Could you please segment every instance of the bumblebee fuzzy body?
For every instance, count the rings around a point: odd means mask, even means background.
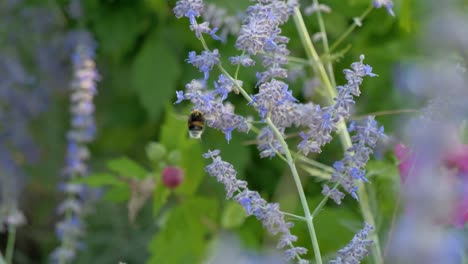
[[[205,119],[204,115],[201,111],[197,110],[193,110],[190,114],[188,120],[188,126],[189,134],[190,138],[194,138],[199,139],[201,136],[204,130],[205,124]]]

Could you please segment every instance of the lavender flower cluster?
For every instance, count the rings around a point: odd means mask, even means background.
[[[280,211],[279,204],[266,202],[263,198],[261,198],[258,192],[249,190],[247,186],[247,182],[240,180],[236,178],[237,173],[232,164],[226,162],[221,159],[219,150],[214,150],[203,154],[203,157],[212,159],[212,163],[205,168],[209,175],[216,178],[218,182],[222,183],[225,187],[226,193],[226,199],[232,199],[239,203],[244,208],[248,215],[254,215],[271,234],[280,236],[277,248],[282,249],[286,247],[285,256],[285,260],[293,260],[297,259],[299,264],[305,264],[310,262],[303,260],[300,255],[306,254],[307,249],[300,247],[296,247],[292,244],[297,241],[297,236],[291,234],[290,229],[294,224],[290,222],[286,222],[284,213]]]
[[[335,170],[331,178],[330,182],[338,182],[347,192],[351,194],[353,198],[358,199],[356,192],[357,188],[356,181],[361,180],[368,183],[368,180],[365,176],[366,171],[363,169],[368,161],[379,138],[385,137],[383,126],[378,127],[374,117],[368,117],[363,125],[358,125],[355,123],[351,123],[349,130],[351,132],[356,131],[356,134],[352,138],[353,145],[346,151],[345,156],[341,161],[335,162],[333,166]],[[330,189],[329,185],[324,185],[322,193],[331,198],[338,204],[340,204],[345,195],[336,188]]]
[[[241,81],[237,80],[237,70],[234,78],[222,66],[219,50],[210,50],[204,38],[204,33],[216,40],[224,40],[216,35],[217,28],[210,28],[209,22],[197,23],[197,18],[203,15],[204,7],[202,0],[179,0],[173,10],[177,18],[186,17],[190,20],[190,28],[203,45],[204,49],[200,55],[193,51],[189,53],[187,61],[205,75],[203,81],[193,80],[187,85],[185,91],[177,91],[177,104],[187,99],[193,104],[193,108],[205,113],[208,126],[222,131],[229,142],[232,137],[232,131],[248,132],[250,124],[247,119],[233,113],[233,106],[225,102],[231,92],[242,94],[257,111],[262,121],[267,125],[260,129],[257,139],[260,157],[273,157],[279,154],[290,154],[284,141],[286,129],[291,127],[302,128],[300,135],[302,139],[297,146],[300,154],[320,153],[323,146],[332,140],[331,133],[338,130],[339,124],[350,117],[350,110],[355,104],[353,96],[360,96],[360,86],[365,76],[375,77],[371,66],[364,64],[364,55],[360,55],[360,61],[352,64],[350,69],[343,70],[348,84],[336,87],[337,93],[332,105],[324,107],[313,103],[302,104],[293,95],[287,84],[280,79],[288,78],[288,72],[284,67],[288,62],[289,51],[286,46],[290,39],[281,35],[281,25],[287,22],[298,6],[297,1],[259,0],[247,8],[246,13],[237,35],[235,46],[242,54],[228,58],[232,65],[247,67],[253,66],[256,62],[256,58],[260,59],[265,70],[256,74],[258,92],[250,96],[243,90]],[[236,172],[230,164],[221,160],[218,151],[210,151],[203,156],[213,159],[213,163],[206,167],[207,172],[225,185],[228,199],[234,199],[244,207],[249,215],[255,215],[273,235],[281,232],[280,248],[288,245],[292,248],[287,250],[288,259],[298,258],[301,263],[306,261],[299,258],[301,254],[305,253],[305,249],[292,247],[292,243],[298,239],[289,232],[290,224],[286,223],[278,205],[268,203],[255,192],[248,190],[246,182],[236,179]],[[357,200],[356,181],[361,180],[367,181],[364,168],[377,141],[383,134],[383,128],[378,128],[374,117],[369,117],[364,125],[351,124],[350,131],[356,131],[356,135],[352,137],[353,145],[347,151],[343,160],[335,163],[335,171],[330,182],[337,184],[332,188],[325,184],[322,192],[340,204],[345,195],[336,188],[340,185]],[[211,71],[216,67],[222,71],[214,85],[215,89],[211,90],[206,87]],[[385,6],[391,11],[391,0],[385,3],[373,2],[376,7]],[[371,228],[367,225],[356,239],[363,238]],[[293,163],[288,165],[295,170]],[[209,14],[210,21],[215,21]],[[350,250],[344,249],[343,254]]]
[[[18,199],[24,184],[26,175],[23,166],[35,164],[39,159],[40,148],[31,133],[31,122],[40,116],[48,107],[53,93],[63,86],[61,75],[65,76],[64,71],[65,67],[60,68],[61,54],[60,44],[64,41],[57,31],[61,29],[62,23],[53,8],[37,5],[24,7],[21,0],[0,2],[0,15],[2,19],[0,27],[0,144],[0,204],[0,231],[4,226],[15,227],[25,223],[25,219],[19,208]],[[49,55],[53,48],[54,56]]]
[[[350,243],[343,248],[338,251],[338,255],[336,259],[329,262],[329,264],[359,264],[362,259],[369,254],[368,247],[374,242],[366,238],[370,235],[368,234],[375,228],[366,222],[364,228],[359,231],[353,238]]]
[[[360,61],[351,64],[352,70],[348,69],[343,70],[345,77],[348,82],[345,86],[337,86],[338,94],[334,99],[334,103],[333,105],[321,108],[317,106],[307,115],[308,119],[305,123],[309,127],[306,131],[301,133],[302,140],[297,147],[306,155],[310,152],[320,152],[322,146],[331,141],[331,132],[336,131],[338,123],[341,119],[349,118],[350,114],[350,110],[355,103],[352,96],[359,96],[361,92],[359,88],[363,81],[363,77],[368,76],[372,77],[377,76],[372,71],[372,67],[363,63],[364,55],[360,55]]]
[[[86,163],[90,156],[87,144],[94,139],[96,131],[94,117],[94,108],[93,99],[96,94],[96,83],[99,79],[94,60],[96,44],[89,33],[85,31],[75,32],[76,46],[76,50],[72,57],[74,77],[71,83],[71,107],[70,109],[72,117],[70,130],[67,135],[68,146],[66,160],[66,165],[64,172],[68,180],[86,176],[88,172],[88,168]],[[57,224],[56,233],[61,242],[60,246],[54,250],[51,257],[53,261],[61,263],[68,263],[75,258],[76,251],[82,247],[80,238],[83,234],[83,224],[81,219],[86,209],[86,203],[89,198],[89,190],[83,185],[66,181],[61,187],[67,198],[58,206],[57,212],[65,218]]]

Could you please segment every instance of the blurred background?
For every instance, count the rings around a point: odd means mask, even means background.
[[[229,145],[220,131],[207,128],[200,140],[189,139],[186,124],[191,107],[187,102],[175,105],[177,90],[183,90],[187,83],[202,76],[198,70],[185,62],[189,51],[201,52],[202,46],[190,30],[187,19],[176,20],[172,12],[176,0],[0,0],[0,208],[0,219],[6,225],[14,207],[24,214],[24,224],[17,226],[13,263],[48,263],[51,254],[59,245],[55,229],[62,217],[56,209],[66,197],[61,186],[66,179],[67,133],[70,128],[70,85],[73,75],[74,32],[87,31],[96,43],[95,62],[99,77],[94,101],[96,136],[89,144],[90,157],[87,161],[91,180],[83,181],[99,190],[98,197],[86,211],[80,247],[73,263],[261,263],[280,263],[279,252],[275,249],[276,239],[268,234],[254,217],[245,218],[241,207],[225,199],[224,187],[204,172],[207,162],[200,155],[210,149],[220,149],[224,159],[235,166],[239,178],[244,179],[267,200],[280,203],[283,211],[301,214],[301,208],[292,178],[285,164],[278,159],[260,158],[255,145],[256,133],[234,133]],[[445,66],[431,68],[440,61],[446,62],[465,75],[468,55],[468,1],[441,1],[395,0],[394,18],[383,8],[372,10],[358,27],[333,50],[337,85],[347,83],[342,72],[363,53],[378,77],[366,79],[361,87],[362,94],[357,100],[352,118],[359,119],[368,114],[377,113],[377,121],[384,125],[388,140],[378,148],[367,168],[371,181],[369,192],[379,234],[384,246],[395,214],[405,214],[396,201],[400,195],[400,179],[393,147],[398,143],[410,144],[406,123],[420,114],[419,110],[439,92],[450,86],[451,77],[433,89],[426,89],[433,81],[428,77],[444,73]],[[347,198],[341,206],[329,203],[315,221],[322,254],[327,260],[333,258],[337,250],[345,246],[362,226],[358,202]],[[206,0],[212,17],[205,16],[220,28],[218,33],[226,37],[226,44],[209,39],[208,46],[221,50],[222,60],[239,53],[233,46],[242,16],[250,1]],[[330,43],[334,43],[371,4],[371,0],[323,0],[332,12],[323,14]],[[300,64],[290,63],[288,84],[297,99],[326,104],[316,79]],[[304,187],[311,206],[315,207],[322,200],[321,180],[306,164],[299,163]],[[344,155],[337,139],[325,147],[321,155],[308,157],[330,166]],[[291,56],[304,58],[305,54],[292,19],[281,29],[290,39]],[[181,169],[183,176],[180,185],[174,189],[163,183],[162,175],[168,167]],[[249,94],[255,93],[256,73],[260,68],[240,70],[239,76]],[[229,100],[241,115],[258,117],[242,97],[230,95]],[[297,221],[292,232],[299,236],[298,244],[310,248],[306,224]],[[319,31],[315,14],[304,16],[311,35]],[[4,255],[8,242],[7,225],[0,234],[0,250]],[[403,259],[400,263],[435,263]],[[303,11],[313,2],[301,1]],[[297,136],[290,139],[291,145],[297,144],[300,140]],[[455,232],[463,236],[468,232],[466,227]],[[458,119],[465,119],[467,111],[462,110]],[[317,41],[317,49],[322,52],[321,42]],[[468,87],[462,81],[461,90]]]

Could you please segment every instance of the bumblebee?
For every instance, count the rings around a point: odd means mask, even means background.
[[[194,138],[199,139],[201,136],[204,130],[205,124],[205,119],[204,115],[201,111],[197,110],[193,110],[190,114],[188,120],[188,129],[190,138]]]

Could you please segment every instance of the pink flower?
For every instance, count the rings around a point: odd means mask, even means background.
[[[183,170],[177,167],[168,166],[163,169],[162,174],[162,180],[164,185],[170,189],[173,189],[179,186],[182,182],[184,178],[184,175]]]
[[[451,168],[455,168],[459,170],[459,172],[465,175],[465,177],[468,177],[468,145],[461,145],[446,155],[444,158],[445,163],[447,167]]]
[[[466,222],[468,222],[468,145],[460,144],[455,148],[444,154],[442,158],[442,165],[450,169],[456,170],[456,175],[455,180],[447,176],[447,180],[453,182],[453,187],[456,194],[457,200],[453,207],[452,213],[449,220],[454,226],[463,227]],[[403,186],[414,173],[417,169],[417,164],[415,164],[415,159],[411,149],[400,143],[395,146],[394,152],[399,162],[398,168],[402,184]]]
[[[411,154],[409,148],[404,145],[400,143],[395,146],[394,151],[395,154],[399,162],[398,168],[402,182],[405,183],[410,173],[411,168],[414,162],[414,159]]]

